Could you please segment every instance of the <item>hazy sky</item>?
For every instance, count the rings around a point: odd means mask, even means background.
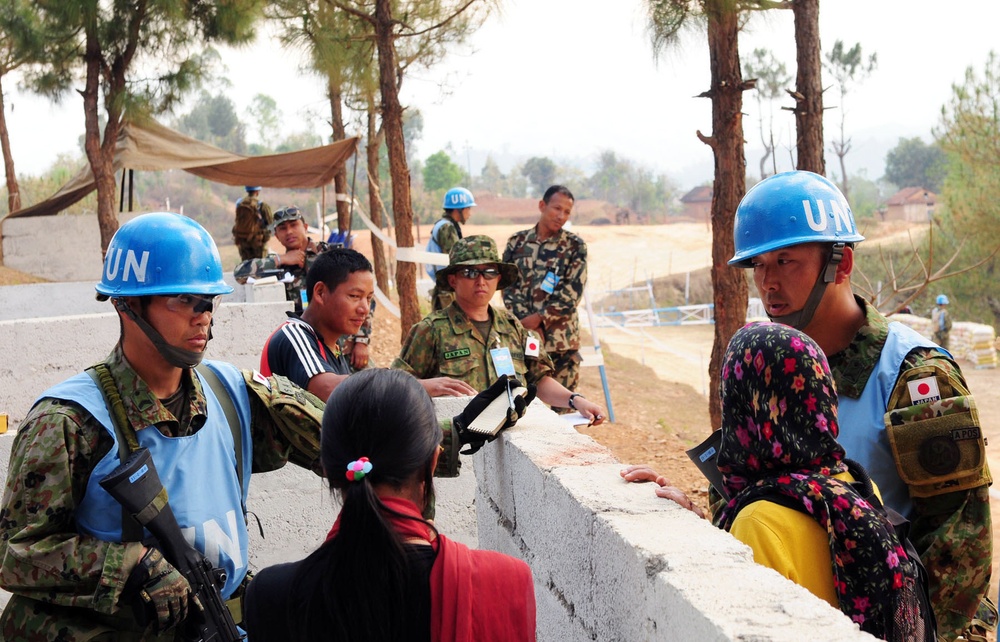
[[[679,45],[655,60],[649,42],[642,0],[506,0],[502,15],[494,16],[473,38],[471,51],[457,52],[436,69],[417,73],[405,81],[402,99],[424,114],[424,134],[417,151],[422,159],[450,144],[460,162],[478,175],[488,151],[504,166],[536,154],[584,165],[608,148],[688,187],[711,176],[712,155],[694,132],[711,133],[710,100],[694,97],[709,87],[708,52],[703,34],[687,33]],[[1000,4],[992,0],[956,0],[951,3],[927,0],[824,0],[821,5],[821,37],[824,52],[838,39],[878,54],[878,69],[847,98],[847,128],[854,141],[854,158],[858,164],[877,164],[883,152],[877,141],[894,141],[900,136],[922,136],[927,142],[955,82],[960,82],[970,64],[981,72],[1000,21]],[[321,82],[298,75],[298,58],[260,39],[254,48],[223,52],[230,78],[237,86],[231,95],[241,113],[257,91],[274,97],[285,116],[285,134],[311,126],[327,130],[315,117],[327,110]],[[60,152],[73,152],[84,127],[80,97],[70,95],[60,107],[20,93],[5,79],[9,125],[17,170],[22,174],[43,172]],[[791,11],[773,11],[752,21],[739,40],[744,55],[758,47],[769,48],[794,74],[794,43]],[[752,147],[757,139],[757,107],[749,91],[744,101],[746,139]],[[794,125],[790,112],[778,112],[776,128],[785,146]],[[829,110],[825,124],[828,141],[839,124],[839,110]],[[825,100],[827,107],[839,104],[839,97],[831,90]],[[757,153],[748,148],[748,167],[755,170]],[[779,151],[779,161],[788,169],[788,153]],[[835,156],[827,152],[828,169],[835,169]],[[881,174],[881,166],[869,172],[872,179]]]

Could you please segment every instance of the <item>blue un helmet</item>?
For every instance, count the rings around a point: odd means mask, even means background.
[[[175,367],[190,368],[200,364],[205,351],[192,351],[172,345],[144,318],[144,313],[133,308],[124,298],[157,295],[199,295],[212,298],[231,293],[234,289],[224,282],[220,256],[214,240],[200,224],[182,215],[161,212],[139,215],[120,227],[110,242],[104,263],[101,281],[96,287],[99,297],[110,297],[118,311],[136,324],[154,345],[163,358]],[[202,311],[212,311],[218,300],[210,300]],[[210,325],[208,339],[212,338]]]
[[[780,317],[770,317],[772,321],[786,324],[801,330],[809,324],[828,284],[835,281],[837,268],[843,257],[845,245],[863,241],[864,237],[859,233],[849,204],[835,184],[821,175],[807,171],[792,171],[774,175],[753,186],[742,199],[736,211],[734,227],[735,254],[727,263],[738,267],[751,268],[755,257],[775,250],[807,243],[829,243],[829,252],[824,270],[820,273],[807,301],[802,309]]]
[[[858,231],[850,206],[835,184],[823,176],[807,171],[792,171],[774,175],[753,186],[742,199],[736,211],[734,229],[735,254],[728,264],[740,267],[752,267],[751,261],[755,256],[782,248],[811,242],[832,243],[857,243],[865,239]]]
[[[949,301],[948,297],[944,294],[939,294],[936,298],[936,305],[948,305]]]
[[[163,212],[140,215],[121,226],[110,242],[104,263],[101,280],[96,287],[97,292],[108,297],[184,294],[217,295],[230,294],[234,289],[224,281],[221,259],[216,244],[208,232],[197,222],[181,215]]]
[[[443,201],[443,209],[447,210],[458,209],[477,206],[470,190],[460,187],[456,187],[449,190],[445,195]]]

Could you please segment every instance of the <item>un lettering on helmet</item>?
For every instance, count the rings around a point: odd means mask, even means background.
[[[110,281],[116,280],[123,253],[125,257],[121,282],[128,283],[134,277],[137,283],[146,283],[146,272],[150,251],[143,251],[140,259],[136,259],[136,253],[131,249],[118,248],[109,253],[105,261],[105,276]]]
[[[830,217],[827,216],[824,200],[816,200],[818,217],[814,217],[811,200],[803,200],[802,204],[807,223],[812,230],[819,232],[826,231],[830,219],[833,218],[837,232],[855,233],[854,222],[850,214],[850,210],[845,210],[837,200],[829,199]]]
[[[735,214],[734,229],[734,255],[728,264],[746,268],[752,267],[753,257],[783,248],[812,242],[827,243],[857,243],[865,239],[858,231],[849,204],[835,184],[825,177],[808,171],[792,171],[774,175],[753,186],[742,199]]]

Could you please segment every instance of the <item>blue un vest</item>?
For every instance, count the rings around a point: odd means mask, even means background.
[[[248,569],[248,536],[245,519],[245,503],[249,487],[252,453],[249,400],[242,374],[233,365],[206,361],[205,365],[217,373],[234,403],[241,423],[244,479],[241,489],[238,479],[232,433],[221,405],[207,382],[198,374],[207,402],[207,421],[201,429],[189,436],[174,438],[166,437],[153,427],[137,430],[138,444],[150,450],[161,481],[166,489],[172,510],[187,540],[215,566],[226,570],[227,580],[220,593],[227,600],[240,585]],[[76,516],[78,530],[103,541],[118,542],[122,540],[122,507],[100,487],[99,481],[119,465],[117,436],[101,390],[87,373],[81,373],[46,391],[40,398],[53,398],[72,401],[84,407],[111,435],[116,444],[98,463],[90,477],[84,497],[77,509]]]
[[[888,439],[884,421],[890,396],[900,375],[900,369],[906,356],[915,348],[935,348],[950,356],[947,352],[909,327],[897,322],[890,322],[888,336],[877,363],[859,399],[840,396],[838,416],[840,427],[838,441],[843,445],[848,457],[857,461],[865,467],[880,489],[884,503],[911,520],[913,507],[906,484],[900,478]]]

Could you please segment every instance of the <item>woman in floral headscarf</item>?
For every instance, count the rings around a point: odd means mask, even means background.
[[[725,353],[721,387],[723,415],[722,439],[717,462],[729,500],[718,516],[718,524],[753,549],[755,561],[778,571],[840,609],[866,631],[883,639],[925,639],[916,587],[918,567],[907,555],[887,518],[855,491],[843,448],[838,444],[837,399],[834,383],[825,355],[807,335],[787,326],[769,323],[748,324],[734,335]]]

